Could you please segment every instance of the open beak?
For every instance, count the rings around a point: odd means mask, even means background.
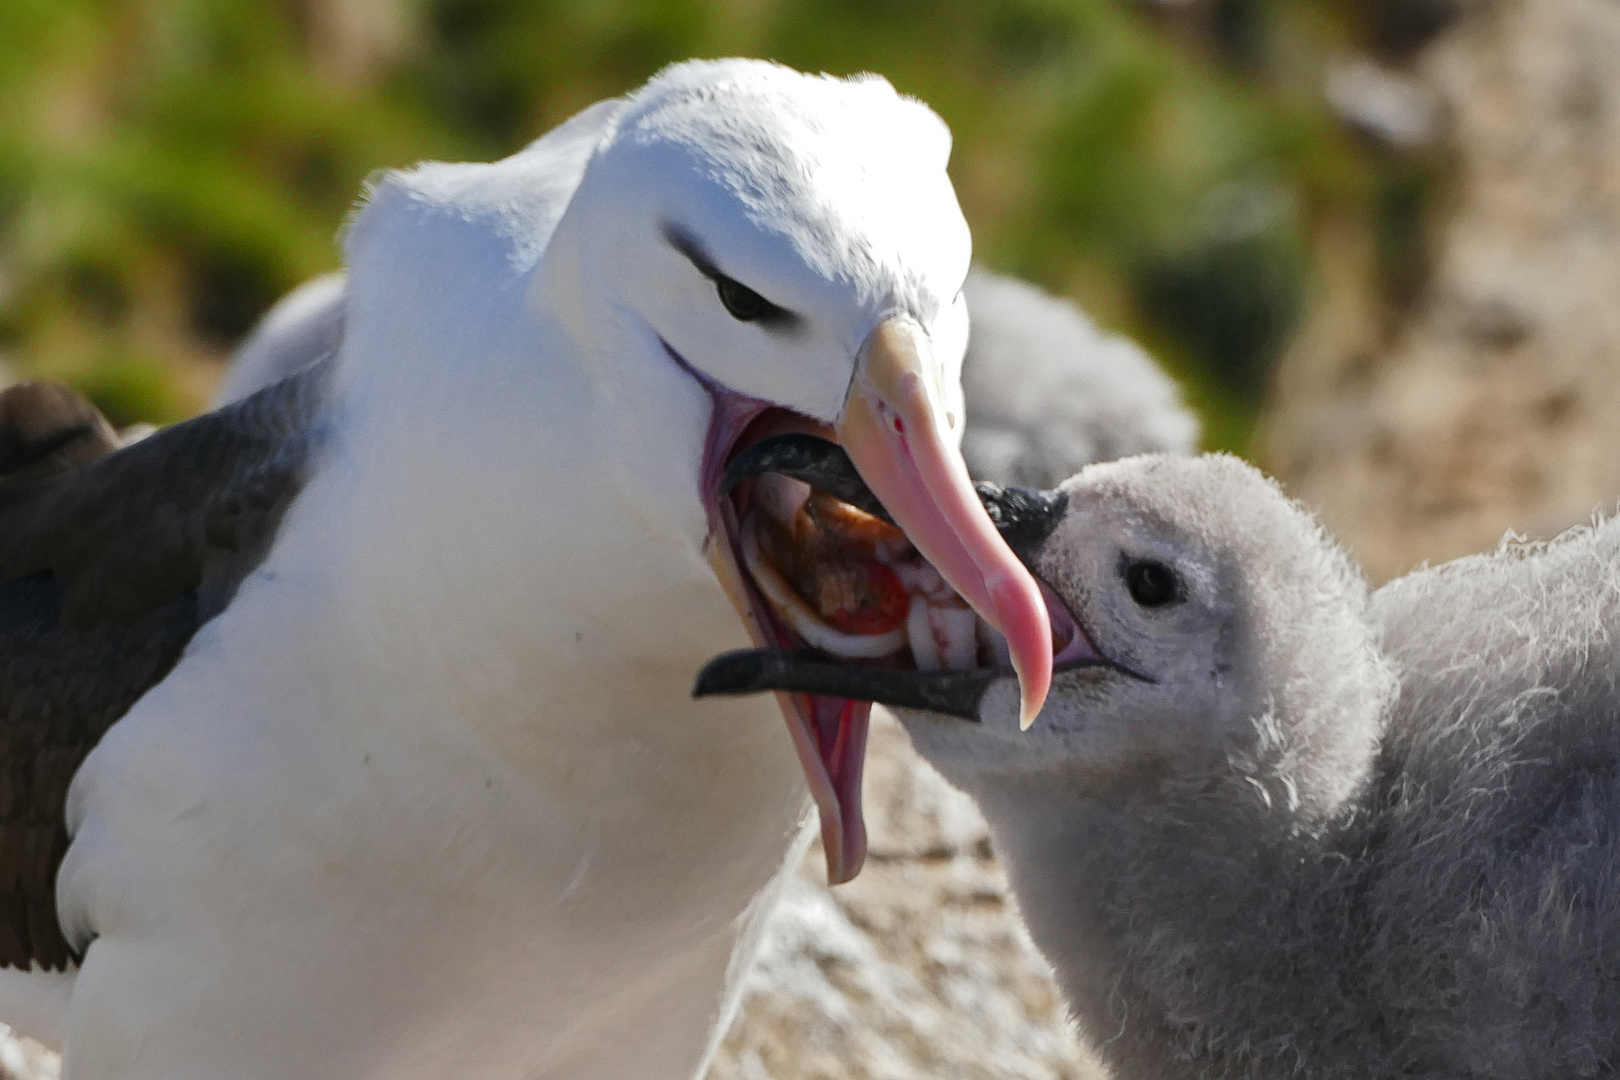
[[[713,492],[709,559],[757,645],[766,651],[790,646],[762,591],[767,584],[743,569],[748,557],[733,492],[742,479],[768,471],[795,476],[867,513],[889,521],[985,623],[1005,637],[1011,662],[1023,686],[1022,707],[1026,723],[1039,711],[1052,679],[1052,640],[1046,605],[1035,581],[997,531],[974,488],[954,439],[945,436],[958,418],[946,417],[934,379],[930,342],[919,326],[908,319],[890,318],[873,330],[860,350],[842,414],[832,429],[804,422],[781,429],[777,415],[763,438],[749,418],[771,419],[773,413],[734,395],[716,394],[718,413],[705,459],[706,490]],[[819,813],[829,879],[834,885],[854,878],[864,861],[867,842],[861,808],[861,787],[871,698],[859,694],[831,695],[784,685],[777,696]],[[824,435],[836,435],[842,453],[823,439]]]
[[[862,347],[837,431],[839,440],[860,475],[910,541],[980,617],[1004,636],[1021,686],[1020,726],[1027,729],[1038,713],[1049,690],[1053,671],[1049,617],[1037,582],[1001,538],[976,493],[960,451],[944,434],[960,418],[946,418],[930,373],[931,344],[916,322],[895,316],[876,326]]]
[[[763,648],[725,653],[707,663],[694,681],[693,696],[744,695],[770,691],[804,701],[833,700],[873,703],[949,716],[979,724],[986,690],[1014,674],[998,664],[949,669],[923,670],[896,664],[873,666],[812,649]],[[975,486],[999,534],[1026,565],[1033,565],[1046,542],[1068,511],[1068,499],[1063,491],[1041,491],[982,483]],[[1042,591],[1053,630],[1051,660],[1055,673],[1091,669],[1148,683],[1156,679],[1104,654],[1058,595],[1043,584]],[[836,469],[839,453],[827,443],[820,449],[777,442],[739,460],[737,473],[777,469],[813,484],[825,484],[846,501],[862,501],[858,483]]]

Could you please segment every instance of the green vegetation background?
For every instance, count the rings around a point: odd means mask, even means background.
[[[1311,295],[1312,228],[1328,214],[1371,215],[1400,176],[1333,121],[1320,97],[1322,59],[1362,31],[1354,6],[1291,0],[315,0],[0,0],[0,358],[17,374],[65,379],[88,391],[118,422],[175,420],[202,407],[228,349],[284,290],[340,262],[335,238],[368,173],[425,159],[487,159],[509,153],[592,101],[629,90],[666,63],[691,56],[750,54],[829,73],[875,70],[939,110],[956,134],[953,171],[981,261],[1077,298],[1104,323],[1137,335],[1180,375],[1206,420],[1210,445],[1243,450],[1267,372]]]

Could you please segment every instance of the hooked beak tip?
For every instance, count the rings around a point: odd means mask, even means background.
[[[918,550],[977,613],[1006,637],[1023,693],[1023,719],[1031,722],[1044,700],[1051,678],[1050,626],[1045,606],[1033,577],[999,535],[975,491],[959,449],[945,434],[952,423],[928,389],[931,343],[920,327],[909,319],[896,317],[879,324],[862,347],[838,429],[839,439],[862,478]]]

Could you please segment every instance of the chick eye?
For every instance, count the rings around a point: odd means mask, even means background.
[[[716,276],[717,292],[723,305],[732,316],[740,321],[749,322],[754,321],[776,310],[775,306],[751,289],[732,279],[722,276]]]
[[[1135,560],[1127,564],[1124,573],[1127,586],[1131,596],[1139,605],[1149,608],[1161,607],[1178,599],[1180,591],[1177,575],[1169,568],[1158,562],[1146,560]]]

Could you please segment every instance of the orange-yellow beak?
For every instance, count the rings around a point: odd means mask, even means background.
[[[945,415],[932,365],[932,345],[920,326],[907,318],[891,317],[876,327],[863,344],[837,430],[838,438],[859,473],[915,547],[980,616],[1004,635],[1021,687],[1021,725],[1027,729],[1044,703],[1052,678],[1052,642],[1047,609],[1034,578],[1001,539],[976,494],[960,452],[944,433],[960,420]]]

